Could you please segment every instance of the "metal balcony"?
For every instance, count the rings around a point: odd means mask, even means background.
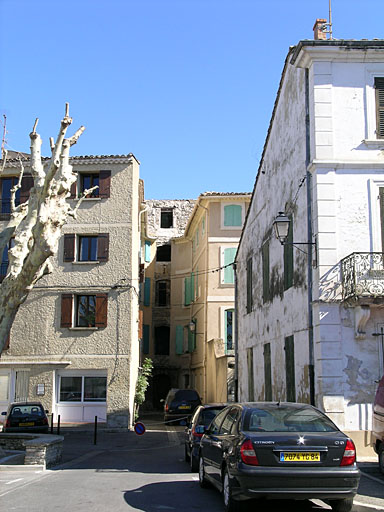
[[[353,299],[358,300],[361,298],[373,299],[382,298],[384,301],[384,253],[357,253],[355,252],[344,258],[341,263],[342,296],[344,300]]]

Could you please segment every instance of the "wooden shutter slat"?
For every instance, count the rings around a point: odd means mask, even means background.
[[[77,192],[77,181],[76,181],[71,185],[70,192],[70,198],[72,199],[76,198]]]
[[[99,176],[99,197],[102,198],[109,198],[110,196],[110,189],[111,175],[111,171],[107,171],[103,170],[105,171],[100,171]]]
[[[107,326],[107,312],[108,298],[108,294],[103,293],[101,294],[96,294],[96,311],[95,326],[99,328],[103,328]]]
[[[34,180],[32,176],[23,176],[21,184],[20,193],[20,203],[24,203],[28,200],[30,193],[30,191],[34,184]]]
[[[64,254],[63,261],[66,262],[70,262],[74,261],[75,245],[75,234],[65,234],[64,237]]]
[[[72,327],[72,315],[73,295],[71,294],[62,294],[61,297],[61,327],[66,328]]]
[[[109,257],[109,234],[107,233],[102,233],[98,235],[97,246],[97,257],[98,261],[103,262],[104,262],[108,261]]]

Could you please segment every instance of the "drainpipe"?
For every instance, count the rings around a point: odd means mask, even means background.
[[[307,193],[307,240],[309,244],[313,243],[312,216],[312,193],[311,189],[312,183],[312,176],[308,169],[309,169],[310,159],[310,124],[309,101],[309,71],[307,67],[305,70],[305,118],[306,140],[306,171]],[[307,266],[308,280],[307,301],[308,299],[308,332],[309,354],[309,375],[310,401],[311,405],[315,405],[315,376],[314,353],[313,319],[312,296],[313,279],[312,268],[312,245],[309,245],[310,249],[308,256]]]
[[[237,402],[239,394],[238,391],[238,291],[237,268],[237,263],[235,262],[233,267],[234,269],[235,291],[235,300],[234,317],[235,315],[234,322],[234,341],[235,359],[234,382],[235,389],[234,396],[235,402]]]

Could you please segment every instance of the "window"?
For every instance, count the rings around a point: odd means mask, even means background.
[[[101,233],[96,235],[86,235],[64,234],[64,253],[63,262],[90,262],[94,261],[105,262],[109,259],[109,233]]]
[[[289,289],[293,284],[293,244],[292,246],[293,239],[293,220],[290,214],[289,218],[291,222],[290,223],[288,235],[287,240],[288,243],[284,245],[284,290]]]
[[[183,354],[184,331],[184,327],[181,325],[176,325],[176,342],[175,346],[176,354],[179,355]]]
[[[0,375],[0,401],[4,402],[8,401],[9,395],[9,374],[5,374],[7,375]]]
[[[286,378],[286,382],[287,402],[296,402],[295,379],[295,373],[294,350],[294,339],[293,335],[285,338],[285,343],[284,347],[285,353],[285,362]]]
[[[155,329],[155,355],[169,355],[170,335],[170,330],[169,326],[156,326]]]
[[[156,284],[156,306],[161,307],[165,307],[169,306],[169,296],[170,282],[165,280],[166,281],[157,281]]]
[[[264,346],[263,357],[264,355],[264,377],[265,401],[272,401],[272,387],[271,364],[271,350],[270,343],[266,343]]]
[[[147,277],[146,276],[144,283],[144,306],[150,306],[151,300],[151,279]]]
[[[4,248],[2,258],[0,269],[0,282],[2,282],[5,277],[7,273],[9,262],[9,253],[8,255],[9,249],[11,249],[14,245],[14,239],[11,239],[6,247]]]
[[[379,139],[384,139],[384,77],[375,77],[374,82],[375,91],[376,99],[376,137]]]
[[[193,324],[194,322],[195,327],[193,331],[192,332],[190,328],[188,328],[188,352],[191,353],[196,349],[196,337],[197,327],[197,323],[196,319],[192,319]]]
[[[173,210],[171,209],[161,209],[161,219],[160,224],[161,228],[172,228],[173,226]]]
[[[243,210],[242,205],[238,204],[233,204],[229,205],[224,205],[224,227],[242,227],[242,222]]]
[[[270,300],[270,283],[269,276],[270,272],[269,263],[269,241],[266,241],[262,247],[262,264],[263,286],[263,301],[266,302]]]
[[[234,309],[228,309],[224,311],[225,331],[225,353],[227,353],[234,350],[234,341],[233,337],[234,325]]]
[[[62,402],[106,402],[107,378],[102,376],[60,376],[60,383],[59,400]]]
[[[104,293],[100,293],[95,295],[83,295],[63,294],[61,297],[61,328],[71,328],[75,327],[84,328],[103,328],[107,326],[107,313],[108,295]]]
[[[223,266],[221,282],[223,284],[234,284],[234,268],[232,264],[234,261],[237,249],[235,246],[231,248],[226,248],[222,250],[222,260]]]
[[[197,293],[198,280],[197,273],[192,272],[190,275],[184,278],[184,306],[188,306],[189,305],[195,300]]]
[[[171,260],[171,246],[170,244],[166,244],[157,247],[156,260],[158,262],[170,262]]]
[[[143,354],[149,354],[149,342],[150,330],[150,326],[146,324],[144,324],[143,327],[143,333],[142,346],[142,350]]]
[[[238,408],[234,408],[230,410],[230,411],[226,416],[223,421],[221,425],[220,432],[221,435],[228,435],[232,433],[234,433],[234,428],[236,424],[239,414]]]
[[[74,198],[77,196],[80,197],[85,190],[92,188],[96,186],[98,187],[89,194],[88,193],[87,198],[110,198],[111,171],[104,170],[94,173],[79,173],[78,181],[73,184],[71,188],[71,197]]]
[[[252,311],[253,307],[253,297],[252,272],[253,274],[252,267],[252,259],[251,257],[247,259],[246,270],[246,312],[249,313]]]

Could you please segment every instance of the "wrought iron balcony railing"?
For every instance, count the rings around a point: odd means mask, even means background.
[[[344,300],[351,298],[357,299],[361,297],[372,298],[382,297],[384,300],[384,253],[378,253],[353,253],[341,260],[342,294]]]

